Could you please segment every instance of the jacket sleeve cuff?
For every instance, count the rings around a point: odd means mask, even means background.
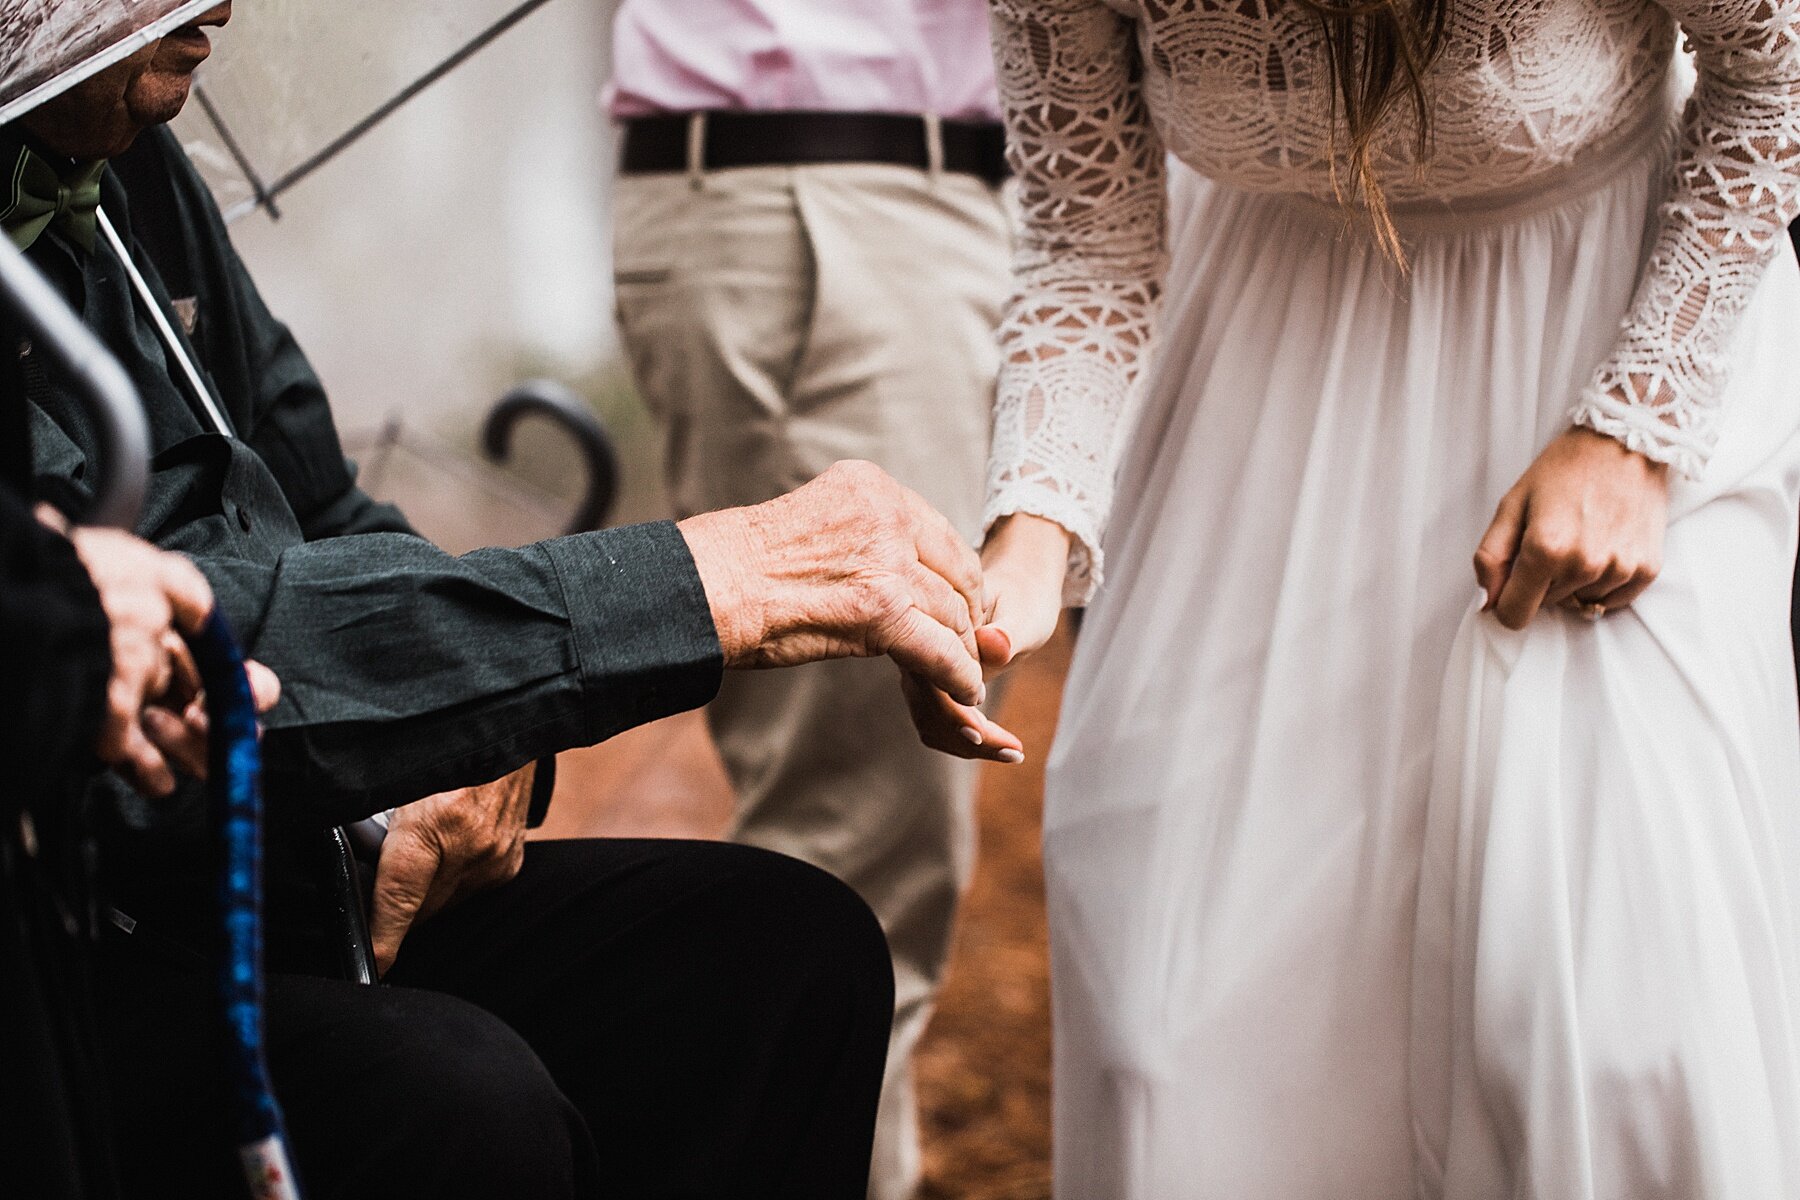
[[[716,694],[722,678],[723,657],[707,598],[687,544],[673,522],[658,522],[566,537],[543,544],[557,573],[573,629],[584,701],[589,717],[589,742],[598,742],[632,727],[704,705]]]

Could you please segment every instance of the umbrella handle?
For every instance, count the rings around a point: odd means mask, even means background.
[[[77,393],[94,420],[101,448],[92,507],[83,517],[85,523],[129,530],[134,527],[143,505],[148,480],[149,428],[134,387],[115,358],[107,351],[10,239],[0,236],[0,299],[49,355],[69,374]]]
[[[222,1009],[221,1033],[226,1090],[233,1103],[236,1142],[251,1200],[298,1200],[299,1194],[288,1150],[281,1112],[270,1082],[265,1053],[262,942],[262,832],[261,763],[256,709],[241,655],[225,617],[215,609],[200,632],[186,639],[204,687],[209,721],[209,796],[219,892],[220,934],[216,981]]]
[[[509,456],[514,428],[527,414],[543,415],[570,435],[581,451],[586,469],[587,489],[581,504],[564,532],[573,534],[602,528],[608,516],[619,489],[620,469],[618,454],[609,433],[585,402],[567,388],[550,380],[535,380],[520,385],[507,392],[489,413],[482,431],[483,448],[490,460],[503,464]]]

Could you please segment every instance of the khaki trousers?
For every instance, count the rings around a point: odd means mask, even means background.
[[[974,178],[879,165],[741,168],[703,174],[623,176],[616,190],[615,254],[618,318],[638,387],[664,430],[667,480],[680,515],[758,502],[786,493],[843,458],[870,459],[922,494],[972,540],[978,536],[997,355],[993,334],[1009,285],[1009,224],[998,193]],[[949,954],[956,910],[973,858],[972,766],[923,748],[910,725],[891,662],[852,659],[781,671],[729,673],[708,720],[740,800],[734,838],[814,862],[855,887],[880,917],[891,946],[896,974],[896,1017],[877,1133],[871,1197],[900,1200],[915,1191],[921,1171],[911,1061]]]

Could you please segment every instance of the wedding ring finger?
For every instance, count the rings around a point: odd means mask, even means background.
[[[1597,622],[1608,613],[1607,606],[1602,602],[1584,600],[1578,596],[1573,596],[1564,602],[1564,606],[1570,611],[1590,622]]]

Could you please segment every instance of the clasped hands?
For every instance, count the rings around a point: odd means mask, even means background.
[[[1021,740],[982,713],[987,678],[1005,668],[1021,650],[1034,649],[1051,635],[1060,607],[1061,556],[1056,563],[1057,588],[1032,608],[1027,590],[995,590],[996,576],[942,515],[879,468],[866,462],[842,462],[792,493],[764,504],[697,516],[681,523],[708,599],[728,667],[782,667],[825,658],[889,656],[898,664],[914,718],[927,745],[957,755],[1011,763],[1024,760]]]

